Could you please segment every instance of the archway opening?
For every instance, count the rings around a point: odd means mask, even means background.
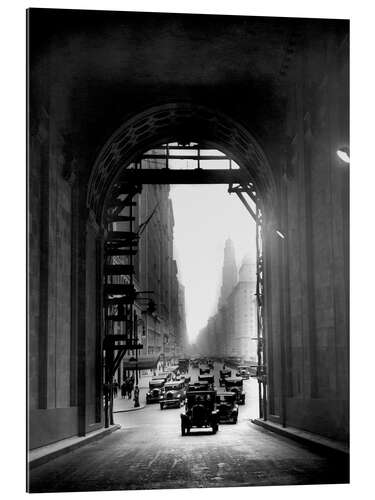
[[[137,387],[140,370],[168,370],[177,363],[176,345],[175,341],[171,352],[168,335],[159,334],[159,345],[150,346],[148,317],[159,318],[155,302],[151,296],[155,291],[141,288],[136,273],[140,264],[138,250],[140,236],[157,211],[160,200],[156,198],[155,206],[147,214],[143,212],[143,221],[139,217],[139,207],[142,203],[142,185],[159,186],[161,197],[163,187],[173,184],[228,184],[229,192],[236,193],[256,222],[257,253],[255,266],[256,334],[252,332],[252,340],[256,340],[256,359],[246,359],[237,352],[215,352],[213,358],[232,365],[235,370],[246,361],[249,376],[252,371],[258,382],[260,416],[266,416],[265,356],[263,324],[263,252],[261,234],[264,197],[270,194],[273,185],[269,167],[261,149],[253,138],[236,123],[205,110],[185,106],[165,108],[161,115],[158,109],[132,120],[112,137],[103,150],[97,161],[91,178],[88,201],[104,232],[103,251],[104,272],[100,285],[103,289],[104,349],[105,409],[106,425],[113,422],[113,381],[116,374],[120,382],[133,376],[133,384]],[[189,352],[190,356],[208,358],[200,348]],[[165,121],[157,126],[155,116],[159,119],[168,117],[167,131]],[[179,347],[178,355],[186,356],[189,349]],[[206,138],[191,140],[193,134]],[[146,351],[141,341],[141,337],[146,338]],[[209,167],[211,161],[216,161],[216,168]],[[152,359],[153,367],[149,366],[151,354],[156,354]],[[169,138],[160,142],[160,137],[165,137],[168,132]],[[150,352],[157,347],[159,352]],[[128,143],[128,150],[122,150]],[[128,133],[133,126],[133,134]],[[227,136],[222,136],[225,128]]]

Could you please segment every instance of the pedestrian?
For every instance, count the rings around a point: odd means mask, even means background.
[[[135,408],[140,406],[139,399],[139,390],[138,385],[136,385],[134,391],[134,406]]]
[[[118,393],[118,389],[119,385],[116,379],[114,379],[113,386],[113,394],[114,398],[116,398]]]
[[[127,387],[126,381],[124,380],[121,386],[121,395],[122,399],[124,399],[126,395]]]
[[[132,393],[134,385],[134,379],[135,378],[131,377],[130,378],[128,381],[127,392],[128,390],[128,399],[131,399],[132,395]]]

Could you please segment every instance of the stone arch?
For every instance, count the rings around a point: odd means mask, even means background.
[[[250,179],[254,184],[264,202],[266,197],[272,199],[275,192],[275,183],[270,166],[263,150],[252,134],[242,125],[224,113],[214,110],[202,105],[198,105],[187,102],[178,102],[152,107],[130,118],[118,129],[113,134],[102,149],[94,165],[89,182],[87,200],[88,207],[92,212],[97,222],[100,223],[106,195],[120,172],[138,158],[144,152],[165,142],[184,141],[203,141],[211,147],[218,149],[230,156],[240,167],[248,170]]]

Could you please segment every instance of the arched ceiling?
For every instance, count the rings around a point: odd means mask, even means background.
[[[30,63],[30,104],[34,118],[42,108],[54,120],[54,124],[80,157],[81,165],[85,164],[87,178],[98,154],[109,136],[130,117],[149,107],[181,100],[191,100],[226,113],[245,126],[266,150],[270,150],[282,132],[286,90],[295,80],[296,62],[301,55],[307,42],[320,43],[343,28],[343,21],[249,17],[62,10],[55,9],[29,9]]]
[[[109,139],[96,160],[90,179],[87,204],[93,211],[99,222],[105,198],[117,176],[133,161],[143,154],[146,150],[162,143],[175,141],[188,142],[202,141],[213,145],[229,155],[244,169],[248,171],[250,180],[255,184],[260,194],[271,196],[275,190],[274,180],[270,166],[262,149],[252,135],[242,126],[226,115],[201,105],[197,105],[187,102],[179,102],[151,108],[125,122]]]

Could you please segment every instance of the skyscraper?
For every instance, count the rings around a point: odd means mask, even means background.
[[[237,282],[237,275],[238,277],[235,255],[234,245],[232,240],[228,238],[225,243],[224,254],[224,260],[222,274],[222,283],[220,296],[219,303],[219,308],[226,303],[227,299],[235,286]]]

